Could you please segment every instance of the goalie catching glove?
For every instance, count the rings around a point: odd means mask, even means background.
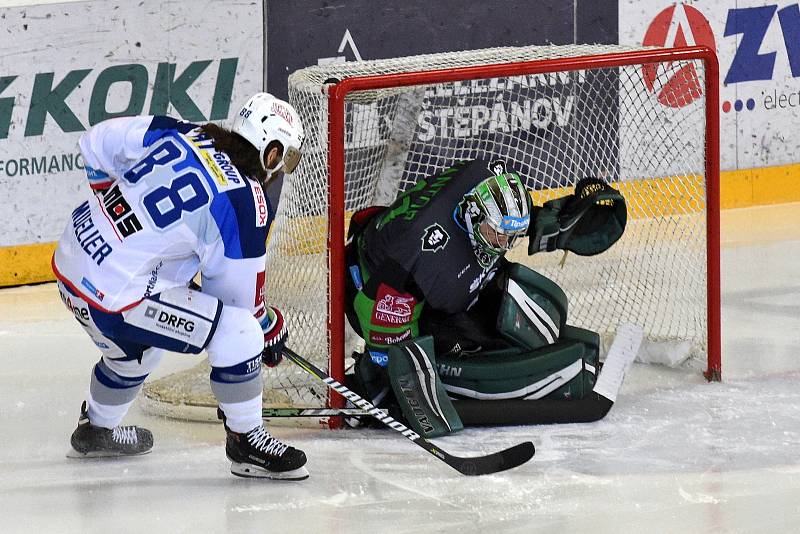
[[[567,250],[583,256],[591,256],[605,251],[621,237],[625,229],[627,218],[627,213],[625,201],[620,192],[599,178],[584,178],[577,183],[574,194],[546,202],[542,207],[533,209],[534,223],[530,225],[528,232],[530,238],[528,248],[528,255],[541,251]]]
[[[283,358],[282,354],[288,337],[288,330],[282,314],[278,309],[270,306],[266,306],[266,315],[260,322],[264,335],[264,348],[262,354],[262,362],[268,366],[273,367],[279,364]]]

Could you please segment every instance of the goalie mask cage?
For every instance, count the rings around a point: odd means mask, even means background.
[[[303,159],[294,174],[284,176],[279,205],[267,248],[267,301],[283,310],[289,327],[289,346],[342,382],[346,358],[359,342],[346,334],[344,307],[344,246],[348,218],[353,212],[371,205],[386,205],[418,180],[442,171],[458,159],[502,159],[522,176],[536,204],[572,192],[575,181],[587,176],[601,177],[624,193],[629,213],[626,233],[610,250],[593,257],[566,256],[560,251],[527,256],[525,241],[507,256],[555,280],[569,297],[569,323],[599,332],[606,342],[625,321],[643,326],[650,350],[686,353],[690,366],[702,366],[708,380],[720,379],[718,68],[715,53],[706,47],[663,49],[599,44],[500,48],[313,66],[294,72],[289,79],[289,99],[301,116],[306,134]],[[345,401],[290,362],[265,371],[265,407],[341,407]],[[184,417],[196,407],[217,406],[209,390],[207,367],[157,381],[146,388],[146,396],[162,406],[179,406]]]

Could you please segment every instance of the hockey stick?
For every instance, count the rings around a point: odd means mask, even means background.
[[[353,417],[372,416],[369,412],[359,408],[352,409],[340,408],[319,409],[313,408],[264,408],[262,411],[262,417],[266,418],[273,417],[320,417],[343,416]]]
[[[331,389],[337,392],[357,406],[428,452],[463,474],[472,476],[496,473],[519,466],[531,459],[535,453],[533,442],[524,442],[504,450],[487,455],[467,458],[452,455],[441,449],[387,414],[340,383],[290,349],[285,347],[282,354],[309,373],[322,381]]]

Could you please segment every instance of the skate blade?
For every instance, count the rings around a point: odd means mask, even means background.
[[[294,470],[278,472],[270,471],[254,465],[232,462],[231,467],[231,473],[237,476],[247,478],[267,478],[277,480],[304,480],[309,477],[309,473],[305,467],[301,467]]]
[[[66,453],[66,458],[79,459],[104,458],[114,458],[135,456],[139,456],[150,453],[153,449],[133,454],[125,454],[117,452],[103,451],[94,451],[86,453],[82,453],[71,448]]]

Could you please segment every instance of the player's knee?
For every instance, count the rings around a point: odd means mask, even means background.
[[[263,334],[260,324],[248,310],[231,306],[225,306],[222,311],[217,328],[207,347],[210,364],[215,367],[229,367],[251,359],[256,355],[261,353],[264,347]]]
[[[119,359],[110,357],[104,354],[102,359],[108,369],[122,377],[137,377],[149,375],[158,365],[166,352],[162,349],[156,348],[150,348],[143,351],[138,358],[129,357],[134,359]]]
[[[143,352],[140,365],[140,369],[149,374],[157,367],[163,358],[166,352],[164,349],[152,347]]]

